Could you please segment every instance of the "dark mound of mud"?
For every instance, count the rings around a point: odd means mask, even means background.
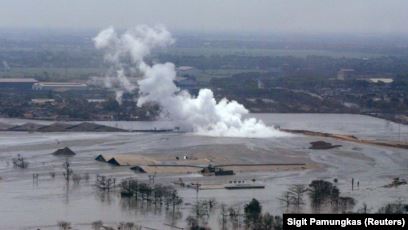
[[[11,128],[14,126],[6,123],[4,123],[0,122],[0,131],[6,131]]]
[[[333,145],[330,143],[323,141],[317,141],[309,143],[312,145],[309,148],[309,149],[313,149],[320,150],[336,148],[342,146],[340,145]]]
[[[59,149],[58,148],[55,152],[51,153],[56,156],[73,156],[77,154],[69,148],[67,147]]]
[[[26,123],[24,124],[15,126],[7,129],[9,131],[36,131],[41,128],[45,126],[39,124],[33,123]]]
[[[60,123],[55,123],[48,125],[42,125],[34,123],[28,123],[21,125],[16,126],[6,129],[8,131],[24,131],[35,132],[33,131],[40,132],[126,132],[127,130],[122,129],[93,123],[87,122],[83,122],[78,124]]]
[[[37,131],[42,132],[65,132],[67,129],[68,128],[72,126],[72,124],[62,123],[53,123],[53,124],[41,127],[42,128],[37,129]]]
[[[126,131],[126,130],[118,128],[102,125],[88,122],[84,122],[82,123],[68,127],[65,131],[82,132],[122,132]]]

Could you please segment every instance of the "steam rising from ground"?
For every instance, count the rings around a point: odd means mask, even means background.
[[[201,135],[237,137],[255,137],[259,138],[270,137],[284,136],[287,135],[271,127],[264,125],[262,121],[251,118],[244,119],[243,116],[249,113],[245,107],[235,101],[230,101],[223,99],[217,103],[214,97],[213,92],[209,89],[201,89],[197,97],[191,96],[188,92],[180,90],[174,83],[176,76],[175,67],[173,63],[158,63],[150,65],[145,62],[144,58],[149,55],[152,49],[169,46],[174,43],[174,40],[169,32],[162,26],[151,27],[145,26],[138,26],[135,28],[127,31],[122,34],[118,34],[113,28],[109,28],[102,31],[94,38],[94,42],[97,49],[101,49],[105,51],[105,60],[112,65],[116,78],[120,85],[116,86],[117,94],[119,100],[123,92],[128,92],[133,91],[136,87],[128,78],[129,74],[136,74],[142,76],[141,80],[136,81],[139,88],[139,98],[137,102],[138,106],[140,106],[147,102],[155,102],[159,104],[163,111],[161,116],[167,116],[173,120],[182,122],[182,129],[189,130]]]

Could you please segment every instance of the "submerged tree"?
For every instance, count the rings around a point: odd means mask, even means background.
[[[142,228],[142,226],[135,225],[133,222],[123,222],[119,223],[119,225],[117,229],[124,230],[141,230]]]
[[[221,226],[221,230],[226,230],[227,228],[227,224],[228,218],[227,220],[228,213],[227,206],[225,204],[221,204],[220,211],[220,216],[221,214],[220,220]]]
[[[103,226],[103,222],[100,220],[99,221],[95,221],[91,224],[93,229],[96,230],[100,230]]]
[[[408,212],[408,204],[404,204],[400,201],[396,201],[398,202],[390,203],[389,203],[382,207],[378,210],[378,213],[383,214],[407,214]]]
[[[305,185],[297,184],[296,184],[289,187],[288,191],[285,191],[280,198],[278,198],[283,206],[286,207],[286,211],[288,212],[290,207],[294,208],[295,213],[296,212],[300,211],[301,207],[305,204],[304,199],[304,195],[308,190]]]
[[[289,191],[285,191],[287,192],[284,192],[280,198],[278,198],[283,206],[287,208],[285,209],[288,210],[290,205],[292,204],[292,195]]]
[[[258,221],[253,229],[260,230],[282,230],[282,224],[283,222],[281,217],[279,216],[274,216],[268,213],[266,213],[262,215],[261,214]]]
[[[262,208],[258,200],[254,199],[252,199],[251,202],[246,205],[244,209],[245,217],[245,222],[247,226],[255,226],[259,219],[260,215],[262,211]]]
[[[67,182],[67,184],[70,180],[71,175],[73,174],[73,169],[72,171],[71,166],[67,158],[63,164],[64,171],[63,173],[64,177]]]
[[[298,210],[303,204],[304,206],[304,193],[308,192],[307,191],[307,189],[305,185],[299,184],[294,184],[296,185],[293,185],[289,188],[289,192],[291,196],[291,199],[293,204],[296,208]]]
[[[350,210],[355,206],[355,202],[354,198],[350,197],[339,197],[337,203],[338,211],[341,213],[345,213],[349,210]]]
[[[57,224],[60,229],[62,230],[66,230],[71,229],[71,223],[66,221],[59,221]]]
[[[313,180],[309,186],[309,195],[311,202],[312,209],[316,212],[320,212],[320,209],[324,206],[328,204],[335,204],[332,202],[336,202],[338,198],[340,193],[337,187],[332,184],[332,183],[322,180]]]
[[[157,207],[161,207],[164,205],[168,209],[172,208],[172,212],[174,213],[176,209],[182,202],[182,198],[178,195],[177,190],[170,186],[166,186],[158,184],[153,185],[137,181],[136,179],[125,179],[120,184],[120,189],[121,197],[125,198],[134,199],[136,202],[139,201],[143,204],[143,203],[147,203],[148,205],[153,204]]]
[[[75,184],[79,184],[82,178],[81,176],[77,174],[73,174],[72,179]]]
[[[202,227],[207,225],[208,220],[216,205],[216,203],[215,199],[211,199],[207,200],[198,200],[193,204],[192,209],[192,215],[188,216],[186,220],[190,229],[207,229],[206,227]],[[225,224],[226,222],[225,220],[227,215],[224,211],[223,219]],[[224,204],[224,210],[225,212],[226,208]]]
[[[316,212],[320,212],[321,208],[330,207],[332,212],[339,212],[344,213],[353,208],[355,204],[355,200],[350,197],[340,197],[340,190],[330,182],[322,180],[314,180],[309,186],[309,195],[311,202],[312,210]]]
[[[28,167],[29,163],[19,154],[18,153],[17,158],[13,158],[12,160],[14,167],[20,168],[24,169]]]
[[[116,183],[116,179],[112,177],[102,176],[97,174],[96,183],[97,188],[98,188],[103,191],[109,191],[114,188],[115,188]]]
[[[232,223],[233,229],[236,229],[241,227],[242,222],[241,217],[244,214],[241,214],[241,207],[237,207],[237,208],[230,207],[228,210],[229,215],[231,223]]]

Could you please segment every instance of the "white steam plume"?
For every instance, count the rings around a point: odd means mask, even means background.
[[[137,26],[135,29],[127,31],[119,36],[112,27],[100,32],[94,39],[96,48],[105,50],[105,59],[113,65],[116,70],[116,75],[121,84],[121,91],[131,91],[136,87],[128,80],[125,70],[125,61],[130,61],[133,67],[143,78],[137,82],[139,87],[139,92],[138,107],[147,102],[155,102],[159,104],[165,114],[175,121],[182,122],[182,129],[192,130],[196,133],[202,135],[217,136],[240,137],[255,137],[259,138],[270,137],[285,136],[286,134],[271,127],[267,127],[263,122],[254,118],[243,119],[243,116],[249,113],[245,107],[235,101],[230,101],[223,99],[217,103],[214,97],[213,92],[209,89],[201,89],[196,97],[192,96],[186,91],[182,91],[176,86],[174,82],[176,75],[175,67],[173,63],[162,63],[150,65],[145,62],[144,58],[150,54],[151,49],[159,47],[165,47],[173,43],[174,40],[169,32],[162,26],[153,27],[143,26]]]
[[[110,72],[113,72],[114,78],[111,77],[112,73],[105,78],[105,86],[114,89],[116,93],[116,100],[120,103],[124,92],[131,92],[137,87],[129,81],[127,74],[137,74],[141,67],[137,65],[143,63],[143,58],[150,54],[150,50],[157,47],[163,47],[171,44],[174,42],[169,32],[164,27],[160,26],[153,28],[143,25],[141,25],[120,35],[117,34],[113,27],[108,28],[100,32],[94,39],[94,44],[97,49],[103,49],[105,53],[104,57],[106,62],[111,63],[111,68]]]

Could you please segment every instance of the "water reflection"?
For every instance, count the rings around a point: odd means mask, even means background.
[[[114,195],[113,193],[104,191],[96,190],[95,195],[98,201],[99,201],[103,203],[107,203],[105,204],[111,205],[115,200],[117,196],[116,192]]]
[[[165,216],[165,220],[169,225],[174,226],[178,224],[183,217],[183,212],[178,208],[173,209],[170,207],[163,205],[158,202],[155,203],[153,202],[142,201],[131,197],[121,197],[120,200],[120,206],[123,211],[136,216],[147,216],[145,215]]]

